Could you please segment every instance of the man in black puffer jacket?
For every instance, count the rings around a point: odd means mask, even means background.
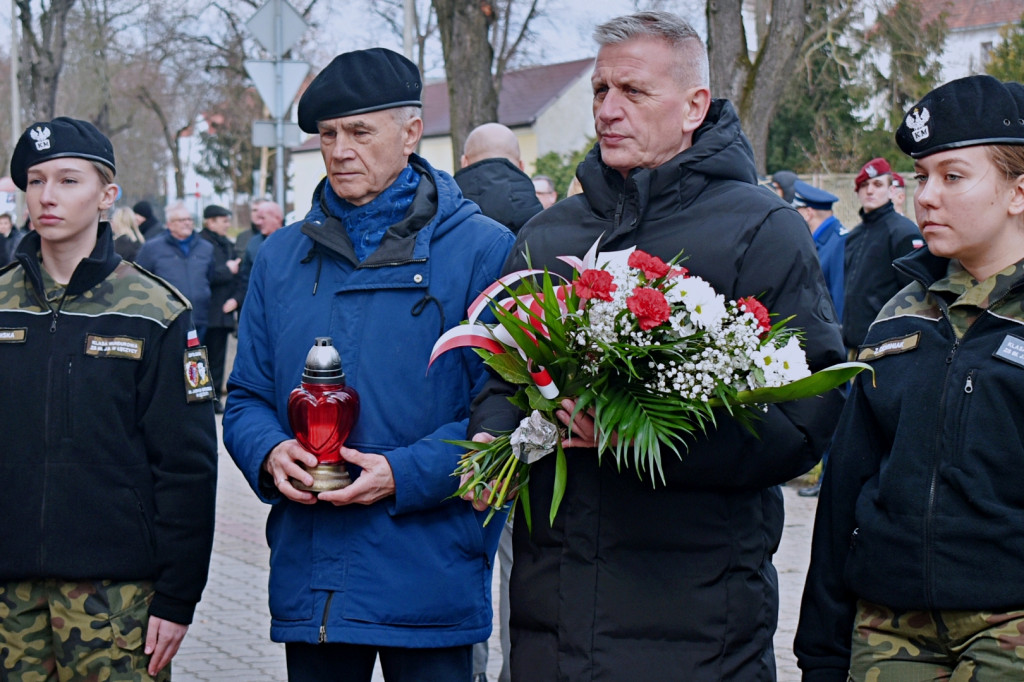
[[[753,435],[723,413],[705,435],[679,437],[687,444],[680,459],[663,457],[666,484],[653,489],[632,470],[618,471],[610,456],[599,462],[594,448],[569,448],[566,492],[552,527],[543,512],[533,514],[532,534],[524,522],[515,525],[513,574],[511,580],[512,678],[535,682],[597,680],[775,681],[772,639],[777,620],[778,584],[772,561],[783,529],[783,500],[778,485],[806,471],[821,457],[842,406],[842,396],[836,390],[822,397],[768,406]],[[599,142],[576,171],[584,191],[547,209],[522,228],[504,271],[523,269],[528,249],[533,266],[571,274],[558,255],[582,256],[597,239],[604,253],[637,247],[668,261],[683,250],[686,267],[730,300],[755,295],[774,313],[803,330],[803,344],[812,371],[842,361],[843,348],[835,315],[806,224],[783,200],[758,187],[752,152],[731,103],[709,97],[707,51],[694,29],[676,16],[661,12],[645,12],[609,21],[594,33],[601,46],[593,74],[595,123]],[[505,399],[515,389],[493,378],[476,401],[469,434],[513,429],[521,415]],[[546,511],[550,506],[556,458],[549,456],[532,464],[529,483],[531,508]],[[593,443],[593,421],[583,414],[574,421],[575,441]]]
[[[467,136],[461,161],[462,168],[453,175],[464,196],[477,204],[483,214],[507,227],[516,234],[525,223],[542,209],[530,177],[524,173],[518,141],[512,130],[499,123],[487,123],[477,127]]]

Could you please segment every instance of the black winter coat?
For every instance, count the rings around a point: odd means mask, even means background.
[[[490,158],[479,161],[456,172],[454,177],[464,196],[477,204],[483,214],[508,227],[513,233],[517,233],[527,221],[542,210],[531,180],[525,173],[505,158]]]
[[[525,523],[516,522],[511,583],[512,678],[535,682],[605,680],[680,681],[766,681],[776,679],[772,641],[777,619],[777,577],[771,561],[783,531],[783,503],[778,485],[810,469],[824,450],[841,407],[842,397],[835,392],[824,397],[769,407],[753,436],[723,414],[705,438],[690,438],[681,461],[669,456],[664,460],[667,485],[654,489],[630,470],[618,471],[609,457],[599,466],[595,450],[568,450],[568,486],[553,528],[548,526],[546,513],[534,511],[532,538]],[[755,294],[779,318],[795,315],[791,325],[803,328],[810,367],[816,370],[843,360],[840,334],[810,234],[797,213],[774,194],[757,186],[752,153],[732,105],[716,99],[692,146],[659,168],[633,170],[627,179],[603,164],[596,146],[576,171],[585,193],[566,199],[540,214],[522,229],[505,270],[521,269],[527,245],[534,265],[569,274],[556,255],[583,255],[598,238],[607,252],[635,246],[667,260],[684,250],[685,266],[730,300]],[[468,431],[512,429],[520,416],[505,399],[510,387],[493,378],[478,400]],[[551,500],[555,457],[547,457],[532,466],[529,489],[532,509],[547,511]]]
[[[205,228],[199,235],[213,246],[213,269],[210,288],[211,292],[209,305],[207,327],[212,328],[223,328],[234,329],[237,325],[237,310],[230,313],[224,313],[222,309],[225,302],[233,297],[240,305],[244,297],[246,281],[239,274],[233,273],[228,268],[225,262],[238,258],[234,243],[228,238]]]
[[[884,304],[909,282],[906,276],[898,273],[892,264],[894,260],[924,245],[924,241],[915,223],[896,212],[892,203],[888,203],[868,213],[861,211],[862,222],[846,236],[844,259],[844,308],[842,326],[844,342],[847,348],[855,348],[862,342],[869,327]]]

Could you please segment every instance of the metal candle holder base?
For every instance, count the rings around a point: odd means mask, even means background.
[[[291,479],[291,484],[297,489],[317,493],[336,490],[349,486],[352,482],[344,463],[335,464],[319,464],[312,468],[304,466],[302,467],[313,476],[313,483],[308,486],[295,479]]]

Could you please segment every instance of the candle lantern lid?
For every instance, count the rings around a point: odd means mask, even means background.
[[[306,358],[304,370],[302,376],[302,382],[317,384],[345,384],[345,375],[341,365],[340,355],[334,346],[331,337],[317,337]]]

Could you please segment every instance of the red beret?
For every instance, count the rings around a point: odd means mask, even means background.
[[[886,174],[891,174],[891,168],[888,162],[883,158],[875,158],[865,164],[855,179],[855,189],[859,190],[860,186],[872,178]]]
[[[905,181],[903,177],[898,173],[892,171],[892,184],[897,187],[905,189]]]

